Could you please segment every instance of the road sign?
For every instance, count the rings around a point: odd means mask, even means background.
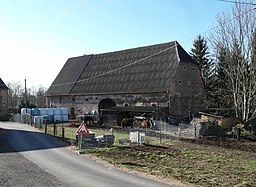
[[[78,134],[89,134],[89,131],[85,123],[83,121],[82,124],[81,124],[76,132]]]

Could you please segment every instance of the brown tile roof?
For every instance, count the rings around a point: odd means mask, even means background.
[[[68,59],[68,60],[47,92],[47,95],[68,95],[66,94],[77,95],[104,94],[136,93],[162,92],[171,87],[172,78],[174,77],[179,62],[194,62],[191,58],[181,46],[175,41],[166,43],[142,47],[107,53],[92,55],[87,55]]]

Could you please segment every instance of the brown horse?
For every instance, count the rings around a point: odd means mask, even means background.
[[[132,129],[134,125],[134,118],[129,118],[125,117],[124,119],[123,117],[121,124],[122,128],[126,127],[126,128],[130,126]]]
[[[150,128],[150,122],[147,120],[143,119],[141,122],[141,128]]]

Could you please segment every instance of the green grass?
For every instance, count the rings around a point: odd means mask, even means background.
[[[224,151],[208,149],[191,150],[184,147],[181,150],[179,146],[174,145],[173,148],[167,150],[159,149],[155,149],[144,147],[138,147],[133,149],[116,147],[108,149],[86,150],[90,153],[121,167],[125,167],[136,170],[159,176],[176,179],[184,182],[202,186],[256,186],[256,156],[242,152]]]
[[[74,143],[76,139],[76,132],[78,128],[79,127],[71,127],[67,125],[69,124],[64,124],[65,132],[65,138],[66,140],[71,142]],[[151,144],[156,145],[167,143],[171,141],[168,139],[161,139],[161,141],[159,137],[155,137],[147,136],[145,138],[145,142]],[[119,143],[119,139],[129,139],[130,135],[131,134],[126,133],[122,133],[114,130],[113,133],[115,137],[115,140],[114,145],[118,145],[122,146]],[[95,136],[98,136],[107,134],[111,134],[110,129],[96,128],[88,128],[89,131],[95,133]],[[51,124],[48,124],[47,127],[47,134],[51,134],[51,135],[55,134],[53,132],[54,128],[52,127],[55,125]],[[62,137],[62,124],[58,124],[57,127],[57,132],[56,136],[58,137]],[[43,124],[41,128],[42,131],[45,131],[45,125]]]
[[[118,132],[114,130],[115,140],[114,147],[110,148],[88,149],[85,151],[90,154],[101,158],[119,167],[123,167],[155,175],[172,179],[176,179],[186,183],[203,186],[256,186],[256,154],[243,151],[236,151],[229,149],[200,145],[189,143],[182,143],[178,141],[170,143],[168,140],[162,138],[162,143],[169,143],[168,148],[168,149],[155,148],[144,146],[126,147],[128,146],[120,146],[118,142],[118,138],[129,138],[129,134]],[[78,127],[69,127],[65,125],[65,136],[66,140],[73,141],[75,142],[76,131]],[[107,129],[90,129],[88,130],[94,132],[96,136],[112,133]],[[145,138],[150,144],[159,145],[160,141],[159,137],[150,137],[148,136]],[[47,134],[53,134],[53,125],[48,125]],[[61,125],[57,129],[57,136],[62,137]]]
[[[71,127],[66,124],[64,125],[65,133],[65,139],[72,142],[73,144],[76,140],[76,132],[78,128],[79,127]],[[95,133],[95,136],[105,135],[107,134],[111,134],[110,130],[108,129],[104,129],[88,128],[89,132],[91,133]],[[121,138],[123,139],[128,138],[129,140],[129,134],[117,132],[114,131],[113,133],[115,137],[115,141],[114,145],[119,145],[119,141],[117,141]],[[54,128],[52,127],[55,125],[51,124],[48,124],[47,127],[47,134],[53,135]],[[62,127],[60,123],[58,126],[57,124],[57,132],[56,136],[58,137],[62,137]],[[42,126],[41,130],[44,131],[45,129],[45,125],[42,125]]]

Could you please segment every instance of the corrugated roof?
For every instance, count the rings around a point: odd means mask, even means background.
[[[8,89],[8,88],[1,78],[0,79],[0,89]]]
[[[75,58],[75,63],[71,63],[69,59],[46,94],[50,95],[59,93],[62,94],[81,95],[92,94],[107,94],[130,93],[136,93],[159,92],[166,91],[170,88],[172,80],[176,72],[176,70],[180,61],[193,62],[191,58],[179,44],[175,41],[166,43],[142,47],[107,53],[92,55],[84,56]],[[71,72],[79,70],[80,76],[73,77]],[[77,64],[79,65],[86,64],[83,70],[75,68]],[[63,84],[66,83],[76,81],[77,79],[77,82],[73,84]]]

